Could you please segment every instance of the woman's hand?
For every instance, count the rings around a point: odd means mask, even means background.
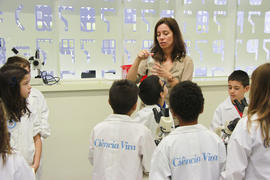
[[[153,55],[154,54],[147,51],[149,50],[141,50],[137,55],[138,60],[140,60],[140,61],[148,58],[148,57]]]
[[[138,74],[138,68],[141,62],[141,61],[146,59],[150,56],[152,56],[155,54],[153,53],[148,52],[148,50],[141,50],[137,55],[137,56],[132,66],[129,70],[127,74],[127,79],[132,81],[135,82],[136,82],[137,72]]]
[[[155,64],[152,71],[153,75],[158,75],[156,76],[162,77],[166,79],[169,79],[167,78],[171,77],[171,72],[170,74],[169,70],[166,69],[158,63],[155,63]]]

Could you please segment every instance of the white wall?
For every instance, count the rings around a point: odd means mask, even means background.
[[[105,85],[105,88],[98,88],[94,89],[88,84],[89,88],[82,88],[83,86],[87,87],[87,83],[83,85],[77,84],[72,91],[71,85],[68,89],[67,86],[51,87],[45,86],[37,88],[43,91],[50,109],[50,114],[49,121],[52,131],[51,136],[45,141],[43,149],[43,173],[42,180],[87,180],[91,179],[91,166],[88,160],[88,144],[90,132],[94,125],[101,121],[112,112],[107,102],[108,100],[108,88],[110,84]],[[204,112],[200,117],[199,122],[207,126],[208,127],[211,121],[213,113],[217,105],[227,97],[226,85],[225,81],[221,83],[206,83],[200,82],[205,99],[205,107]]]

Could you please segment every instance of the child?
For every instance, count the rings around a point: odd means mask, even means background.
[[[228,91],[229,97],[222,103],[216,108],[211,125],[210,124],[210,129],[215,132],[217,131],[227,123],[225,122],[231,121],[237,118],[241,118],[242,117],[245,106],[247,106],[247,102],[245,98],[245,93],[248,92],[249,88],[249,78],[248,74],[244,71],[240,70],[235,70],[228,78]]]
[[[47,138],[50,134],[50,128],[48,122],[49,110],[45,99],[42,93],[37,89],[32,87],[31,90],[29,97],[27,99],[27,106],[31,112],[31,113],[36,114],[37,117],[40,122],[40,132],[41,138],[42,140]],[[21,67],[28,71],[30,73],[31,68],[28,60],[22,57],[18,56],[13,56],[8,58],[6,63],[4,64],[7,65],[12,65]],[[36,178],[39,179],[41,178],[41,170],[42,166],[41,162],[40,165],[36,174]],[[42,161],[42,156],[41,159]]]
[[[40,121],[38,121],[36,115],[31,113],[32,112],[28,109],[26,100],[30,93],[31,88],[30,84],[30,76],[29,72],[22,68],[15,66],[4,65],[0,70],[0,96],[5,104],[7,109],[8,123],[8,130],[11,135],[10,139],[11,147],[15,150],[20,152],[24,157],[30,166],[36,171],[37,171],[40,162],[41,150],[42,145],[40,135]]]
[[[173,114],[177,119],[179,121],[180,127],[178,127],[162,140],[154,152],[151,162],[151,166],[149,180],[185,179],[199,179],[212,180],[219,179],[221,171],[224,167],[226,155],[224,144],[217,135],[198,123],[198,115],[203,112],[204,100],[200,87],[190,81],[183,81],[176,85],[172,90],[170,97],[170,106]]]
[[[93,166],[92,175],[92,180],[119,179],[138,180],[142,180],[143,176],[143,172],[149,172],[151,157],[155,147],[154,141],[149,130],[145,126],[133,121],[130,116],[136,109],[138,94],[138,88],[135,83],[128,80],[120,80],[114,82],[111,87],[109,93],[109,103],[113,110],[113,114],[109,115],[104,121],[95,126],[91,133],[89,153],[89,160]]]
[[[38,118],[41,122],[41,127],[40,125],[41,130],[40,132],[43,139],[48,138],[46,137],[50,136],[50,128],[48,122],[49,110],[45,99],[42,93],[37,89],[32,87],[31,90],[30,94],[27,100],[28,100],[28,104],[27,105],[31,112],[31,113],[36,114],[37,114]],[[30,73],[31,68],[30,65],[29,61],[26,59],[18,56],[8,57],[6,64],[5,62],[5,65],[12,65],[21,67],[28,71]]]
[[[35,179],[33,171],[31,169],[22,156],[18,153],[13,152],[10,146],[9,140],[9,136],[7,126],[7,121],[5,108],[2,100],[0,97],[0,157],[0,177],[1,179],[12,180],[33,180]]]
[[[225,179],[244,179],[251,180],[258,179],[263,180],[270,179],[270,170],[269,166],[270,162],[270,97],[270,63],[267,63],[260,66],[252,73],[251,80],[252,83],[249,96],[250,102],[248,109],[248,116],[240,120],[237,125],[233,132],[228,145],[228,155],[226,164]]]
[[[159,126],[157,122],[156,121],[153,110],[155,107],[158,112],[162,111],[161,110],[161,108],[166,108],[165,98],[168,93],[168,89],[167,89],[165,81],[161,81],[159,77],[155,75],[151,75],[144,79],[139,86],[139,96],[144,104],[146,105],[145,107],[137,112],[134,118],[134,120],[138,122],[143,124],[151,130],[153,138],[154,137],[156,137],[156,133],[157,129]],[[170,116],[172,124],[173,128],[174,127],[173,120],[172,116]]]

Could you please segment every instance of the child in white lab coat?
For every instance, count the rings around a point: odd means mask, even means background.
[[[14,152],[11,147],[9,141],[9,136],[7,126],[7,116],[4,104],[1,98],[0,99],[0,179],[7,180],[34,180],[35,178],[34,174],[32,170],[26,162],[24,158],[18,153]]]
[[[37,116],[37,120],[40,121],[39,131],[41,136],[42,141],[43,140],[50,136],[51,132],[50,127],[48,122],[49,110],[45,99],[42,93],[37,89],[32,87],[31,90],[29,97],[27,99],[27,106],[31,112],[31,113],[36,115]],[[21,67],[28,71],[30,73],[31,73],[31,69],[30,62],[26,59],[22,57],[18,56],[13,56],[8,58],[6,63],[4,64],[7,65],[12,65]],[[40,162],[39,168],[38,169],[36,173],[36,178],[39,179],[41,178],[42,170],[42,163]],[[43,153],[41,159],[42,162],[43,155]]]
[[[224,174],[226,180],[232,180],[236,179],[257,180],[270,180],[270,170],[269,166],[270,162],[270,77],[270,63],[267,63],[260,66],[252,73],[251,80],[251,85],[249,97],[250,101],[248,109],[248,116],[240,120],[237,125],[233,132],[228,145],[228,153],[226,165],[226,170]]]
[[[41,123],[40,130],[41,128],[40,134],[41,132],[41,137],[44,139],[50,136],[50,132],[51,132],[48,121],[49,111],[46,101],[42,93],[37,89],[32,87],[31,90],[30,94],[27,100],[28,104],[27,105],[31,112],[32,113],[37,114],[38,118],[38,121],[39,119]],[[19,56],[13,56],[8,58],[6,63],[4,64],[7,65],[12,65],[21,67],[28,71],[30,73],[31,73],[31,69],[30,62],[26,59]]]
[[[222,103],[217,107],[214,113],[213,119],[209,128],[213,131],[218,133],[220,129],[224,128],[223,126],[229,122],[232,121],[237,118],[242,118],[244,109],[248,102],[247,101],[245,97],[245,93],[247,93],[249,89],[249,78],[248,74],[244,71],[240,70],[235,70],[237,71],[232,72],[228,78],[228,91],[229,97]]]
[[[31,90],[30,81],[30,76],[29,72],[22,68],[17,66],[4,65],[0,70],[0,96],[5,104],[6,105],[8,120],[8,130],[10,134],[10,143],[13,150],[20,152],[23,156],[29,165],[32,167],[34,171],[37,171],[40,162],[41,150],[42,145],[40,135],[40,121],[37,120],[36,115],[32,113],[27,106],[27,99],[29,95]]]
[[[154,141],[150,130],[143,125],[138,123],[131,119],[130,115],[136,110],[138,95],[138,88],[135,83],[128,80],[118,80],[113,83],[109,91],[109,104],[113,110],[113,114],[109,115],[104,121],[96,125],[91,132],[89,152],[89,162],[93,165],[92,176],[92,180],[119,179],[138,180],[142,180],[143,176],[143,172],[149,173],[151,156],[155,148]]]
[[[215,180],[219,179],[221,173],[225,165],[226,154],[225,149],[225,145],[217,135],[202,125],[198,124],[198,115],[203,112],[204,100],[200,87],[196,84],[190,81],[183,81],[178,84],[172,89],[169,100],[172,113],[177,119],[179,121],[180,127],[178,127],[162,140],[154,152],[151,162],[150,177],[149,175],[150,180],[161,180],[192,179]]]
[[[155,75],[151,75],[144,79],[139,86],[139,96],[142,101],[145,105],[144,107],[135,114],[134,120],[138,122],[143,124],[150,129],[154,138],[156,137],[156,132],[159,125],[156,121],[153,110],[155,108],[159,113],[161,110],[161,108],[167,108],[167,106],[165,102],[165,98],[168,93],[168,90],[166,86],[166,82],[165,81],[161,81],[159,77]],[[173,121],[174,123],[172,116],[170,116],[173,124]]]

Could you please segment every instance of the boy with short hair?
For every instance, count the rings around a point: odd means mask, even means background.
[[[149,129],[142,125],[132,120],[130,116],[136,109],[138,94],[138,88],[135,83],[128,80],[118,80],[113,83],[109,92],[109,103],[113,110],[113,114],[109,115],[105,120],[94,127],[91,133],[89,152],[89,160],[93,166],[92,175],[92,180],[119,179],[142,180],[143,176],[143,172],[149,173],[151,156],[155,148],[155,145]]]
[[[184,81],[179,83],[172,89],[170,97],[170,106],[172,113],[179,122],[180,126],[163,139],[154,152],[152,159],[149,180],[186,179],[205,179],[209,180],[219,179],[222,170],[224,169],[226,154],[224,145],[220,138],[215,134],[202,125],[198,124],[198,115],[203,112],[204,104],[204,99],[200,87],[196,84],[190,81]]]
[[[143,103],[144,103],[145,107],[138,111],[135,116],[134,119],[136,121],[143,124],[151,130],[153,138],[154,137],[156,137],[156,131],[158,127],[158,123],[156,121],[153,110],[155,108],[159,113],[161,110],[161,108],[166,108],[165,98],[168,93],[168,89],[167,89],[165,81],[161,81],[159,77],[155,75],[151,75],[144,79],[139,86],[139,96]],[[172,123],[174,122],[171,116],[170,116]],[[172,124],[173,126],[174,128],[174,124]]]
[[[237,118],[242,118],[244,110],[247,105],[247,101],[245,97],[245,93],[247,93],[249,89],[249,78],[248,74],[244,71],[240,70],[234,70],[228,78],[228,91],[229,97],[222,103],[216,108],[211,125],[210,124],[210,129],[215,132],[218,132],[221,127],[222,129],[224,125],[231,121],[232,121]]]

